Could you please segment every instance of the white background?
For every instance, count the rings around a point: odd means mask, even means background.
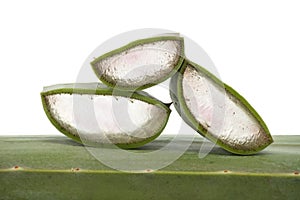
[[[0,89],[1,93],[0,104],[0,135],[19,134],[60,134],[51,124],[45,116],[41,103],[39,94],[44,86],[59,83],[74,82],[81,67],[86,58],[98,45],[117,34],[139,28],[162,28],[179,32],[194,40],[206,51],[213,61],[223,81],[232,86],[246,98],[264,119],[272,134],[299,134],[299,120],[300,106],[298,69],[300,65],[300,7],[296,1],[213,1],[169,1],[165,0],[137,1],[56,1],[16,1],[1,1],[0,6]],[[170,121],[171,125],[176,122]]]

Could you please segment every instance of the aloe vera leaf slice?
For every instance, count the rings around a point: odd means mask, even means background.
[[[129,92],[113,90],[105,85],[97,83],[81,83],[79,84],[64,84],[46,87],[41,94],[42,101],[45,112],[52,124],[62,133],[80,143],[95,145],[100,144],[114,144],[122,148],[135,148],[143,145],[153,140],[160,135],[166,125],[171,111],[168,106],[144,92]]]
[[[90,63],[95,73],[102,82],[111,87],[115,87],[124,90],[139,90],[147,88],[157,84],[165,80],[175,74],[180,67],[183,61],[184,51],[184,42],[183,38],[176,36],[161,36],[157,37],[149,38],[134,41],[124,46],[107,53],[97,58]]]
[[[185,122],[202,135],[220,146],[230,152],[244,155],[257,153],[273,142],[271,135],[266,125],[263,120],[250,104],[239,94],[232,88],[220,80],[215,76],[202,67],[190,61],[186,60],[178,73],[172,77],[170,84],[171,91],[170,94],[172,99],[175,103],[175,107]],[[221,101],[215,101],[212,97],[212,93],[222,97]],[[213,114],[217,109],[219,116]]]

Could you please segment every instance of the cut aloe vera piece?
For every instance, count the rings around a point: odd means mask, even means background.
[[[249,103],[239,94],[229,86],[225,84],[212,74],[205,69],[198,65],[189,61],[185,61],[178,74],[172,77],[170,85],[171,90],[170,94],[172,99],[175,103],[175,107],[184,120],[194,129],[202,135],[228,151],[237,154],[253,154],[263,149],[273,142],[273,140],[266,125],[262,119]]]
[[[64,134],[77,141],[82,143],[91,145],[100,144],[114,144],[122,148],[135,148],[143,145],[155,139],[162,131],[167,123],[170,112],[171,112],[168,106],[144,92],[135,92],[131,93],[122,91],[117,91],[98,83],[83,83],[79,84],[65,84],[46,87],[41,94],[44,109],[49,119],[56,128]]]
[[[181,65],[183,61],[184,47],[183,38],[175,36],[162,36],[158,37],[143,39],[132,42],[122,47],[107,53],[97,58],[91,62],[92,67],[95,73],[103,83],[111,87],[116,87],[125,90],[130,90],[143,89],[159,83],[174,75]]]

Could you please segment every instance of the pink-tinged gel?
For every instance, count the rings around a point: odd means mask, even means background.
[[[183,74],[182,86],[183,88],[183,96],[188,109],[197,122],[203,126],[211,135],[226,144],[230,146],[238,148],[238,149],[251,150],[259,148],[266,140],[266,133],[260,124],[249,110],[236,98],[222,87],[214,82],[204,74],[189,64]]]
[[[163,40],[149,43],[141,44],[105,58],[100,60],[94,64],[95,72],[101,77],[112,84],[123,87],[134,88],[140,87],[144,85],[157,83],[157,82],[170,74],[178,63],[180,58],[182,49],[182,45],[180,40]]]

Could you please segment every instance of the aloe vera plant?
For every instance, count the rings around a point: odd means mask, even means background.
[[[111,143],[123,148],[135,148],[145,144],[156,138],[163,130],[168,120],[169,115],[171,111],[168,106],[144,92],[126,92],[112,89],[100,83],[83,83],[79,84],[64,84],[46,87],[41,94],[44,109],[49,119],[56,128],[67,136],[79,142],[83,142],[86,144],[107,144]]]
[[[190,61],[186,60],[178,73],[172,77],[170,85],[171,90],[170,94],[177,110],[182,117],[189,125],[203,136],[216,143],[228,151],[238,154],[253,154],[263,149],[273,142],[273,140],[266,125],[260,116],[248,102],[244,98],[228,85],[224,83],[215,76],[202,67]]]
[[[159,36],[161,37],[156,37],[138,40],[100,56],[90,63],[95,73],[103,83],[109,86],[125,90],[130,90],[143,89],[152,86],[165,80],[176,73],[183,61],[184,47],[183,38],[176,36]]]

